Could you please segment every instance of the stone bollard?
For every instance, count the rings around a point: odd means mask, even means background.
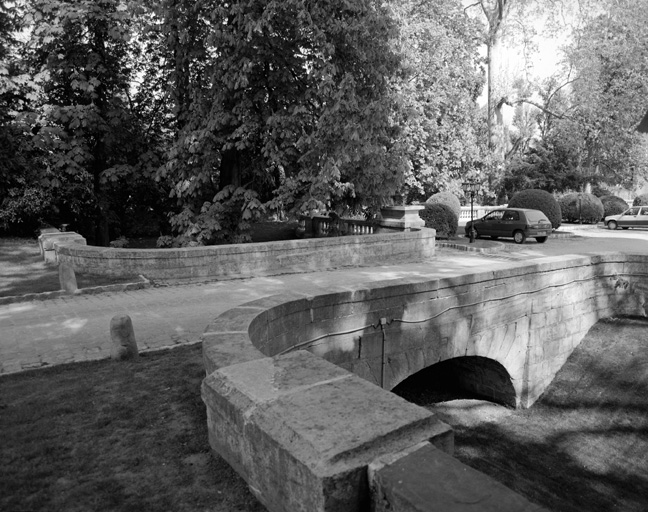
[[[65,291],[69,293],[76,293],[78,289],[76,278],[74,270],[70,264],[64,263],[59,263],[58,269],[59,275],[60,288]]]
[[[112,342],[111,358],[118,361],[138,358],[138,350],[131,318],[127,315],[116,315],[111,319],[110,330]]]

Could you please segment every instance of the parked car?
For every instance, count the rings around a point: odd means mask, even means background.
[[[544,213],[538,210],[518,208],[505,208],[492,211],[483,217],[472,222],[468,222],[465,227],[466,236],[470,235],[471,226],[474,226],[477,237],[484,236],[489,236],[493,239],[504,238],[513,238],[516,243],[521,244],[529,237],[533,237],[540,243],[544,243],[552,232],[552,225]]]
[[[620,227],[624,229],[633,228],[648,228],[648,206],[634,206],[620,214],[607,216],[606,216],[604,220],[605,225],[610,229],[614,230]]]

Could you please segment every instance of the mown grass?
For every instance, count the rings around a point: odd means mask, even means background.
[[[17,296],[33,293],[40,293],[60,290],[60,285],[57,266],[53,264],[45,264],[40,254],[37,240],[26,238],[0,238],[0,297]],[[89,274],[76,274],[78,288],[85,288],[137,281],[137,276],[118,277],[104,276]]]
[[[246,485],[223,460],[209,453],[205,409],[200,397],[200,386],[204,373],[199,344],[162,352],[141,355],[139,361],[118,363],[110,361],[80,363],[0,377],[0,510],[9,512],[26,511],[152,511],[259,512],[265,510],[250,493]]]

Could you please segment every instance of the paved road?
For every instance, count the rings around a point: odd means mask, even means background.
[[[347,268],[330,271],[214,282],[201,284],[161,286],[141,290],[93,295],[68,296],[56,299],[0,305],[0,375],[56,364],[110,357],[110,320],[114,315],[126,313],[132,318],[136,337],[140,351],[157,349],[198,341],[201,334],[212,319],[234,306],[269,295],[290,291],[314,294],[327,290],[352,289],[365,286],[369,283],[400,278],[439,278],[510,266],[513,261],[526,261],[545,256],[563,254],[590,254],[600,252],[648,252],[648,231],[610,231],[593,227],[569,229],[580,237],[550,239],[545,245],[530,241],[522,245],[505,242],[498,254],[486,254],[441,248],[433,260],[394,266]]]

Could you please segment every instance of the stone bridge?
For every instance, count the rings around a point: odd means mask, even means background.
[[[203,334],[203,348],[207,375],[201,390],[207,409],[210,445],[244,477],[261,502],[271,511],[309,511],[416,510],[410,500],[455,504],[447,510],[533,510],[534,506],[484,475],[463,466],[452,458],[453,430],[429,412],[388,392],[408,377],[441,361],[452,361],[467,388],[491,400],[516,407],[531,407],[587,332],[600,319],[613,316],[644,315],[648,300],[648,255],[608,254],[604,255],[544,258],[531,265],[519,264],[507,269],[431,281],[395,280],[364,289],[344,290],[314,297],[291,294],[270,297],[242,305],[218,317]],[[409,474],[429,474],[428,486],[406,493]],[[479,505],[470,509],[455,506],[465,499]]]

